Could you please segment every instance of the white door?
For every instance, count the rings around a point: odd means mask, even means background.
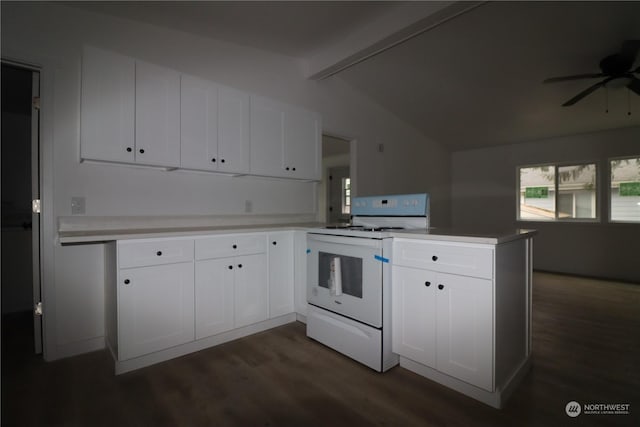
[[[430,271],[405,267],[393,266],[392,312],[393,318],[392,342],[393,352],[419,363],[435,368],[436,362],[436,274]]]
[[[136,162],[149,165],[176,167],[180,166],[180,74],[172,70],[136,60],[135,99],[135,120]]]
[[[207,81],[182,74],[181,78],[180,131],[181,149],[180,162],[182,168],[202,170],[217,170],[219,161],[218,156],[218,89],[216,85]]]
[[[315,179],[319,180],[321,177],[320,165],[321,161],[321,129],[320,117],[318,114],[291,107],[287,107],[284,117],[284,132],[283,165],[287,176],[298,178],[311,179]]]
[[[188,342],[194,339],[194,264],[190,262],[120,270],[118,282],[118,351],[120,360],[125,360]]]
[[[234,89],[221,86],[218,93],[218,169],[224,172],[249,173],[250,153],[250,99],[248,94]]]
[[[83,51],[82,68],[80,150],[81,158],[86,159],[125,162],[134,162],[134,155],[135,71],[135,59],[91,47],[85,47]]]
[[[262,321],[267,320],[269,307],[268,302],[268,290],[266,257],[265,253],[264,254],[250,255],[234,258],[234,262],[233,266],[235,273],[235,327],[238,328]]]
[[[294,312],[294,269],[293,232],[280,232],[278,233],[270,233],[268,237],[269,245],[269,317],[272,318]]]
[[[256,175],[277,176],[285,176],[283,166],[283,127],[284,113],[282,105],[262,97],[251,96],[251,172]]]
[[[234,325],[234,279],[233,258],[223,258],[195,262],[195,338],[200,339],[233,329]]]
[[[493,323],[492,284],[490,280],[440,273],[437,277],[437,287],[436,291],[437,305],[437,369],[454,377],[489,391],[493,391]]]

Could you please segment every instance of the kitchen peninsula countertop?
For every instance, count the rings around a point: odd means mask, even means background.
[[[441,241],[470,243],[493,244],[499,244],[520,239],[533,237],[537,232],[536,230],[522,229],[488,230],[487,231],[449,228],[431,228],[427,230],[396,230],[391,233],[392,237],[414,239]]]
[[[246,216],[190,217],[62,217],[58,218],[58,241],[62,244],[95,243],[118,240],[174,237],[274,231],[319,229],[324,228],[326,224],[310,221],[309,216],[302,215],[280,216],[267,216]],[[523,238],[528,238],[536,234],[536,230],[517,229],[494,231],[473,231],[451,228],[431,228],[427,230],[395,230],[389,233],[390,237],[426,240],[488,244],[499,244]]]

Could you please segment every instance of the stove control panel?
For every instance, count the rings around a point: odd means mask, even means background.
[[[351,214],[355,216],[429,216],[429,195],[425,193],[412,194],[377,196],[353,197],[351,205],[352,209]]]

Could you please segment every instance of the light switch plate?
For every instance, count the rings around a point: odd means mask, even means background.
[[[72,197],[71,200],[71,214],[74,215],[81,215],[85,214],[86,210],[85,208],[86,202],[85,197]]]

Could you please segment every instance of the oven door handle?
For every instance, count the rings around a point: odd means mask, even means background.
[[[357,246],[373,248],[381,248],[381,240],[372,239],[368,238],[352,237],[337,236],[331,235],[325,235],[308,233],[307,236],[308,243],[316,242],[320,242],[334,244],[340,244],[352,246]]]

